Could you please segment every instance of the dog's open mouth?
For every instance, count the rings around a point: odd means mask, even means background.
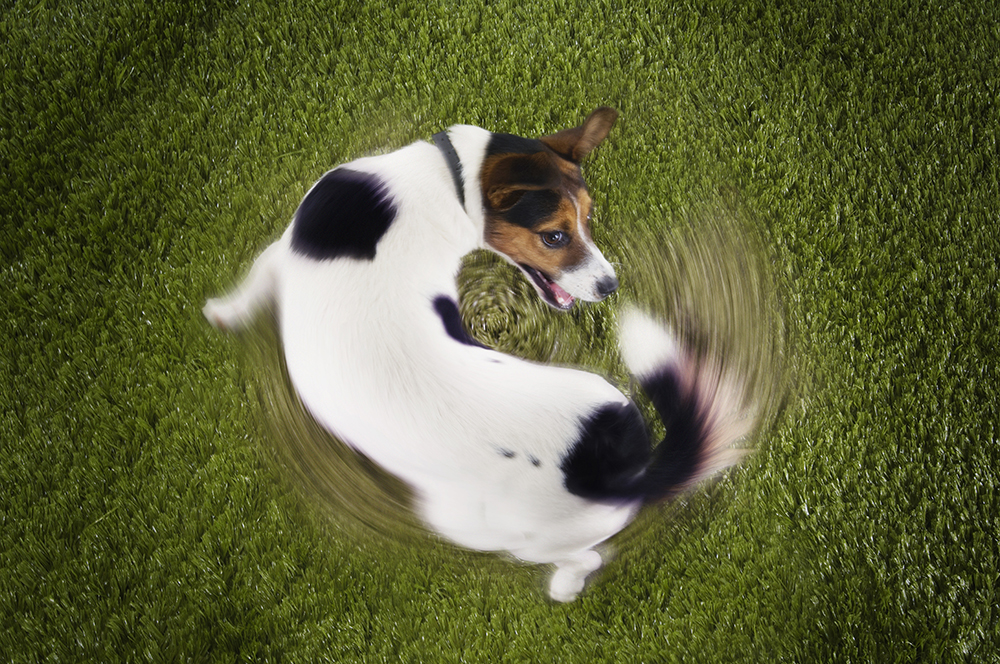
[[[542,272],[530,266],[523,264],[518,264],[523,272],[530,277],[539,293],[544,301],[555,308],[562,310],[568,310],[572,308],[575,302],[574,296],[572,296]]]

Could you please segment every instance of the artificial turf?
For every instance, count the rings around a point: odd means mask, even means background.
[[[0,114],[0,325],[0,658],[9,661],[937,662],[1000,661],[997,388],[1000,17],[992,2],[694,2],[632,1],[488,2],[113,2],[3,3]],[[626,382],[614,350],[613,311],[624,300],[665,296],[677,306],[714,302],[689,324],[705,345],[733,338],[747,364],[774,363],[754,384],[767,395],[768,415],[747,462],[717,482],[646,516],[616,544],[617,556],[580,600],[566,606],[545,601],[540,571],[415,536],[401,539],[310,508],[274,456],[267,373],[243,351],[247,341],[216,334],[199,315],[203,299],[228,287],[284,227],[309,184],[328,168],[354,156],[391,149],[459,122],[531,136],[569,127],[600,103],[619,108],[622,120],[584,168],[598,208],[593,235],[624,276],[622,294],[561,318],[545,310],[512,271],[487,257],[472,257],[462,280],[463,310],[475,334],[514,353],[587,365]]]

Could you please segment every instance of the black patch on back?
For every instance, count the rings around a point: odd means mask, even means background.
[[[510,134],[497,133],[493,133],[487,145],[486,156],[492,156],[504,154],[534,154],[546,150],[546,146],[539,140],[526,138]]]
[[[434,299],[433,303],[435,311],[441,319],[448,336],[463,344],[483,348],[489,348],[471,337],[465,328],[456,302],[448,296],[440,295]]]
[[[292,248],[297,252],[318,260],[346,257],[371,260],[375,258],[377,245],[395,218],[396,206],[381,179],[374,175],[341,168],[327,173],[314,186],[300,204],[294,218],[291,241]]]
[[[605,404],[583,422],[580,437],[562,460],[560,467],[564,474],[564,485],[569,492],[589,500],[630,500],[643,498],[644,473],[652,455],[648,432],[640,413],[634,403],[622,404]]]
[[[506,219],[511,223],[529,229],[534,228],[557,211],[561,198],[560,194],[553,190],[527,190],[511,208],[504,213]]]

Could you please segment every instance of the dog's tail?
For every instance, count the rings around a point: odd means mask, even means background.
[[[688,355],[668,329],[637,310],[623,311],[620,328],[620,346],[626,363],[651,400],[666,428],[665,438],[653,450],[648,466],[639,483],[639,492],[648,503],[663,500],[736,463],[749,451],[732,447],[752,430],[755,418],[744,409],[741,385],[734,377],[725,373],[716,361],[706,360],[697,363]]]

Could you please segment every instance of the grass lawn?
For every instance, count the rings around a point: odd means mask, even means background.
[[[864,0],[803,3],[574,0],[551,2],[184,2],[78,2],[2,3],[0,124],[0,660],[174,662],[968,662],[1000,661],[1000,478],[997,255],[1000,251],[1000,12],[987,0],[946,3]],[[545,600],[543,570],[458,550],[401,526],[403,537],[361,524],[394,508],[393,487],[351,516],[352,497],[370,494],[380,482],[358,469],[342,510],[314,511],[273,451],[282,403],[273,387],[274,336],[220,336],[200,316],[203,299],[230,286],[285,225],[311,181],[341,161],[423,139],[454,122],[534,136],[575,124],[601,103],[621,110],[621,121],[584,167],[597,207],[594,236],[622,275],[623,291],[607,302],[560,316],[546,310],[513,271],[486,256],[472,256],[462,277],[463,311],[475,334],[512,353],[588,366],[628,385],[614,349],[614,311],[626,299],[653,301],[667,314],[690,314],[692,339],[732,346],[731,356],[752,366],[768,413],[749,461],[710,485],[647,515],[615,542],[617,556],[579,600],[563,606]]]

